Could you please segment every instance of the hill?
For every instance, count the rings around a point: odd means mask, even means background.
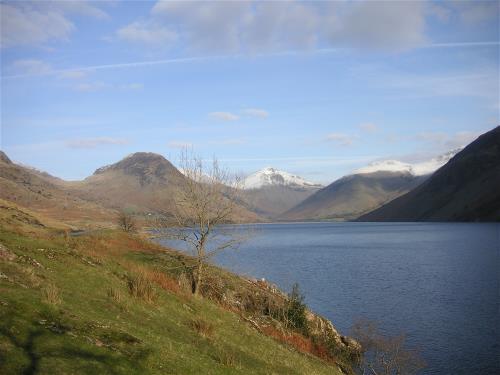
[[[66,187],[83,198],[97,202],[103,206],[115,209],[129,209],[139,214],[162,211],[169,211],[173,206],[176,192],[181,189],[186,178],[180,171],[161,155],[153,153],[137,152],[126,157],[117,163],[99,168],[92,175],[82,181],[66,183]],[[255,214],[242,205],[238,205],[235,216],[237,221],[249,221],[254,222],[262,220]]]
[[[317,192],[280,216],[281,220],[319,220],[323,219],[340,220],[351,220],[366,212],[370,211],[395,198],[409,191],[423,181],[426,177],[420,176],[415,176],[407,172],[376,171],[378,172],[356,174],[343,177]]]
[[[216,267],[210,267],[211,285],[218,289],[204,289],[204,299],[191,296],[182,266],[194,261],[188,257],[150,242],[140,236],[112,230],[95,231],[72,237],[47,225],[44,219],[5,201],[0,201],[0,353],[0,374],[24,373],[119,374],[201,374],[347,374],[351,372],[348,358],[353,342],[337,333],[329,321],[308,312],[311,330],[307,336],[286,327],[265,313],[285,299],[284,295],[265,284],[241,278]]]
[[[94,201],[86,199],[67,189],[63,185],[63,181],[47,174],[28,167],[17,165],[10,160],[5,153],[0,151],[0,198],[13,202],[22,207],[37,211],[48,217],[62,221],[72,226],[101,225],[106,225],[113,220],[116,213],[112,210],[103,207]]]
[[[358,221],[500,221],[500,126],[482,135],[453,157],[449,162],[439,169],[426,181],[410,192],[367,214],[360,217]]]

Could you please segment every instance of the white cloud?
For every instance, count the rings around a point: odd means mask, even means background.
[[[329,141],[333,142],[338,145],[341,146],[351,146],[355,140],[355,136],[350,135],[343,133],[331,133],[326,136],[326,140]]]
[[[262,118],[266,118],[269,116],[269,112],[265,110],[261,109],[253,108],[247,108],[242,111],[243,113],[244,114],[248,116]]]
[[[66,146],[70,148],[89,149],[96,148],[100,146],[113,145],[124,145],[129,143],[129,141],[125,139],[120,138],[102,137],[98,137],[94,138],[85,138],[69,140],[65,142]]]
[[[425,3],[420,1],[362,1],[345,3],[333,3],[330,12],[331,21],[327,23],[327,32],[332,44],[365,49],[398,50],[409,49],[423,45],[426,41],[425,32]]]
[[[209,143],[213,145],[228,145],[226,146],[235,145],[241,145],[247,143],[247,139],[243,138],[230,138],[226,139],[223,139],[210,141]]]
[[[208,115],[212,118],[224,121],[235,121],[239,119],[239,116],[229,112],[213,112]]]
[[[149,43],[153,30],[175,31],[180,48],[190,50],[203,51],[212,54],[221,52],[254,54],[272,51],[296,50],[333,47],[392,50],[403,50],[422,45],[427,40],[425,36],[425,3],[416,1],[311,2],[292,1],[280,2],[239,1],[235,2],[212,2],[158,1],[152,9],[150,17],[144,21],[137,21],[126,26],[118,31],[132,30],[130,41]],[[170,37],[169,42],[175,41]]]
[[[193,147],[193,143],[189,142],[179,141],[172,141],[168,143],[168,147],[170,148],[181,149],[188,149]]]
[[[73,88],[74,90],[82,92],[93,92],[98,91],[112,87],[110,85],[103,82],[96,81],[98,82],[85,82],[74,85]]]
[[[31,75],[40,75],[49,74],[53,71],[51,65],[43,61],[34,59],[26,59],[22,60],[17,60],[12,63],[11,68],[16,74]]]
[[[482,132],[470,131],[462,131],[451,134],[443,132],[423,132],[417,135],[415,139],[429,143],[435,146],[439,146],[447,150],[465,146],[470,143],[478,137]]]
[[[142,90],[144,87],[145,86],[141,83],[129,83],[127,84],[123,84],[119,86],[120,89],[127,90]]]
[[[359,125],[359,128],[363,131],[369,133],[375,132],[378,130],[378,126],[376,124],[372,123],[363,123]]]
[[[471,25],[476,25],[481,22],[496,18],[498,20],[500,9],[500,3],[497,1],[474,1],[458,1],[446,2],[457,11],[461,20],[465,23]]]
[[[87,73],[83,71],[73,70],[71,71],[64,71],[60,73],[59,72],[59,77],[63,79],[81,79],[86,77]]]
[[[75,29],[74,24],[67,18],[67,14],[78,14],[98,18],[106,18],[107,14],[100,9],[84,1],[41,1],[37,2],[18,2],[0,3],[1,27],[1,35],[0,44],[2,48],[11,47],[21,45],[38,45],[54,41],[63,41],[68,40],[69,36]]]
[[[118,30],[117,33],[118,38],[133,43],[142,43],[152,45],[170,45],[177,40],[177,33],[163,26],[156,24],[152,24],[141,22],[134,22]]]

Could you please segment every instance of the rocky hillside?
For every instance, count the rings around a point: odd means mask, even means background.
[[[500,126],[482,135],[456,155],[445,165],[435,172],[429,179],[413,190],[378,209],[360,217],[359,221],[500,221]]]

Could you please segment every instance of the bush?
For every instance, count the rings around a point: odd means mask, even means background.
[[[144,274],[140,273],[130,277],[128,283],[129,291],[132,296],[145,300],[147,302],[152,303],[156,298],[156,292],[154,288],[153,284]]]
[[[306,315],[306,306],[304,303],[304,295],[300,291],[299,286],[296,282],[293,286],[292,291],[289,295],[288,298],[286,310],[286,315],[287,323],[293,328],[297,330],[306,335],[308,334],[308,327]]]
[[[50,304],[55,305],[59,304],[61,301],[59,290],[54,284],[48,284],[42,289],[42,293],[43,299],[45,302]]]
[[[114,301],[118,303],[121,303],[122,301],[122,296],[121,291],[113,287],[110,287],[107,291],[107,296]]]
[[[196,332],[200,335],[207,338],[212,336],[214,330],[213,325],[206,321],[201,318],[198,318],[194,319],[189,322],[189,326]]]
[[[128,212],[122,210],[119,214],[117,219],[119,227],[124,231],[127,232],[134,232],[136,229],[136,222],[132,214]]]

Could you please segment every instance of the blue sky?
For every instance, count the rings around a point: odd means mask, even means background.
[[[325,184],[374,160],[392,158],[410,162],[424,160],[468,142],[499,124],[499,3],[495,1],[438,1],[235,2],[145,2],[120,1],[102,2],[3,2],[1,6],[1,148],[13,159],[66,179],[80,179],[92,174],[95,169],[137,151],[159,152],[175,163],[182,147],[188,145],[205,158],[217,157],[229,169],[246,174],[270,165]]]

